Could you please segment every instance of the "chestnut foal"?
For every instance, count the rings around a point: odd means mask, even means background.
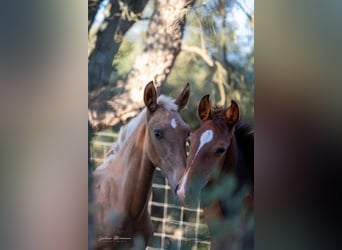
[[[252,219],[253,202],[254,164],[254,132],[250,129],[248,125],[239,122],[239,107],[235,101],[231,101],[231,106],[227,108],[219,107],[212,108],[209,99],[209,95],[205,95],[201,100],[198,107],[198,115],[201,121],[201,127],[191,133],[190,140],[190,151],[188,156],[186,169],[177,187],[176,191],[179,198],[185,205],[193,205],[201,197],[201,202],[204,208],[204,216],[209,228],[212,240],[211,245],[211,249],[241,249],[243,243],[253,244],[253,236],[245,234],[247,225]],[[231,218],[235,216],[242,218],[240,223],[232,230],[228,225],[232,225]],[[240,203],[244,205],[237,208],[233,205],[239,195],[241,196],[241,191],[243,196]],[[236,185],[230,194],[229,188],[233,185],[236,180]],[[240,232],[238,236],[231,234],[235,230]]]
[[[186,163],[186,155],[185,144],[190,132],[189,127],[182,119],[179,112],[187,105],[190,93],[190,88],[188,83],[176,100],[162,95],[157,98],[157,93],[152,81],[145,87],[144,94],[145,107],[138,116],[133,119],[125,126],[120,129],[118,140],[113,146],[102,165],[93,172],[94,180],[94,220],[95,226],[94,239],[95,249],[110,249],[120,247],[133,247],[140,240],[141,247],[146,247],[153,234],[152,222],[148,210],[148,203],[151,192],[153,173],[158,165],[174,192],[177,184],[184,171]]]

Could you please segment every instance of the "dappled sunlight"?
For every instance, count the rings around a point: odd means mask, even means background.
[[[134,207],[149,198],[147,209],[154,225],[153,237],[149,244],[150,249],[210,249],[221,249],[219,245],[211,245],[210,241],[216,237],[215,223],[211,224],[212,230],[211,235],[204,219],[203,205],[211,204],[217,200],[229,201],[223,209],[231,212],[226,223],[217,225],[224,233],[231,232],[232,246],[244,236],[239,225],[249,225],[249,232],[253,233],[253,222],[245,223],[251,219],[240,215],[247,210],[244,203],[248,191],[240,187],[240,179],[223,178],[216,189],[211,186],[200,193],[200,189],[208,183],[205,177],[195,178],[191,182],[196,184],[189,201],[189,207],[180,205],[183,199],[176,196],[187,188],[187,184],[178,185],[186,164],[185,157],[192,157],[189,130],[193,131],[202,124],[198,118],[197,106],[202,96],[209,95],[214,103],[220,106],[238,105],[240,113],[234,116],[253,124],[254,112],[254,4],[253,0],[229,1],[176,1],[148,1],[144,0],[130,3],[106,1],[96,2],[102,11],[97,14],[91,11],[88,21],[89,35],[88,39],[89,123],[96,133],[91,143],[91,158],[96,165],[103,164],[97,170],[105,172],[109,165],[116,171],[114,179],[126,179],[125,169],[133,162],[138,165],[148,162],[158,167],[152,179],[153,168],[147,167],[147,173],[135,169],[133,183],[138,184],[137,178],[144,176],[150,178],[152,183],[152,194],[131,201]],[[187,100],[180,105],[168,102],[165,110],[159,109],[154,98],[154,92],[144,95],[150,81],[154,82],[158,96],[163,93],[175,96],[187,82],[188,93],[182,97]],[[214,147],[215,156],[206,155],[200,161],[205,165],[218,164],[217,155],[225,151],[229,144],[223,143]],[[216,137],[215,133],[206,133],[198,145],[196,156],[201,154]],[[160,111],[166,114],[167,110],[177,110],[180,115],[157,115]],[[140,118],[149,120],[149,124],[142,128],[138,128]],[[134,188],[135,192],[149,189],[145,184]],[[210,175],[209,165],[202,169],[205,175]],[[116,160],[123,160],[121,167],[117,166]],[[235,160],[229,157],[230,163]]]

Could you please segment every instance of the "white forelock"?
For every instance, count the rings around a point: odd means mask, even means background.
[[[162,106],[166,109],[170,111],[178,111],[178,105],[176,104],[174,99],[170,97],[162,95],[160,95],[157,100],[157,103]]]

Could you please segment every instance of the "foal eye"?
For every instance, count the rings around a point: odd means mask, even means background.
[[[186,140],[186,147],[185,148],[187,158],[188,157],[190,150],[190,140]]]
[[[215,152],[215,154],[220,155],[224,153],[226,151],[225,148],[218,148]]]
[[[157,129],[156,128],[153,132],[155,136],[157,139],[161,139],[162,138],[162,134],[161,130]]]

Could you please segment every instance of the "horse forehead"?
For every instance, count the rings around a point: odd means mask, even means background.
[[[201,146],[202,144],[202,148],[205,145],[219,142],[225,137],[222,133],[217,127],[212,124],[207,124],[204,126],[202,126],[194,132],[192,133],[193,135],[192,136],[196,145]]]
[[[211,123],[204,123],[195,131],[194,132],[194,136],[198,138],[200,141],[201,135],[202,137],[204,133],[204,137],[206,134],[210,134],[212,133],[213,136],[217,134],[216,130],[218,129]],[[208,132],[208,131],[212,131],[212,132]]]
[[[176,118],[171,118],[171,120],[170,124],[172,128],[176,128],[177,127],[177,123],[175,119]]]
[[[197,131],[197,132],[196,136],[198,141],[197,142],[197,149],[195,153],[195,157],[196,157],[204,146],[213,141],[214,137],[214,130],[210,128],[208,128],[203,130]]]
[[[214,136],[214,131],[212,129],[208,129],[204,131],[203,131],[200,136],[199,141],[200,145],[199,147],[203,146],[208,143],[209,143],[213,140]]]
[[[187,125],[186,124],[180,115],[179,112],[174,111],[170,111],[166,113],[166,119],[167,121],[173,129],[175,129],[179,126],[183,127]]]
[[[218,138],[225,135],[226,133],[226,129],[223,128],[214,123],[212,120],[209,120],[202,123],[200,128],[198,130],[201,135],[204,131],[211,129],[213,132]]]
[[[179,112],[175,111],[172,111],[164,110],[155,116],[152,123],[157,124],[162,124],[166,127],[169,127],[173,129],[176,129],[180,127],[186,127],[187,125],[180,115]]]

